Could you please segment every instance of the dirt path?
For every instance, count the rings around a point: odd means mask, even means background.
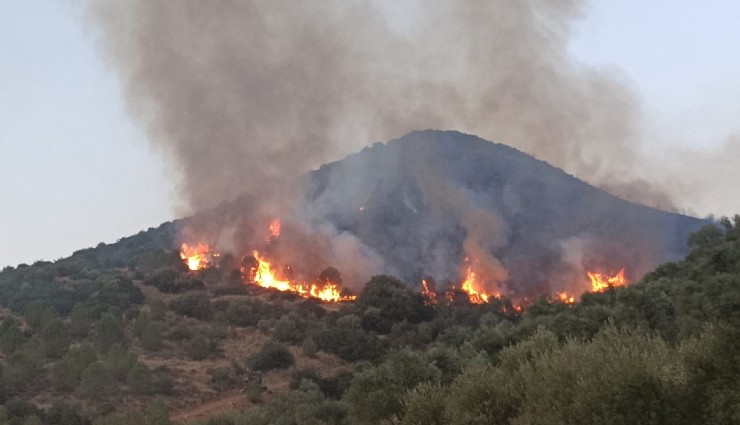
[[[235,392],[218,399],[191,408],[174,411],[171,416],[172,421],[181,423],[194,420],[202,420],[219,413],[224,413],[235,410],[242,410],[251,404],[243,393]]]

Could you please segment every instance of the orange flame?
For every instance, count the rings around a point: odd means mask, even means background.
[[[574,295],[570,295],[565,292],[556,292],[555,294],[557,298],[558,299],[562,302],[568,304],[574,304],[575,302],[575,297]]]
[[[203,269],[209,266],[213,256],[217,256],[207,244],[189,245],[185,243],[181,244],[180,256],[185,261],[190,271],[194,271]]]
[[[489,294],[482,292],[476,279],[476,275],[472,268],[468,267],[466,276],[465,280],[461,283],[461,290],[468,294],[471,302],[475,304],[480,304],[485,303],[489,301]]]
[[[437,294],[429,289],[429,285],[426,280],[422,280],[422,294],[425,300],[425,304],[429,305],[438,304],[438,299]]]
[[[281,231],[281,221],[278,219],[273,219],[270,224],[269,227],[269,234],[267,238],[268,243],[269,242],[278,238],[279,238]]]
[[[610,276],[606,274],[590,272],[586,272],[591,282],[591,288],[592,292],[602,292],[610,287],[618,287],[627,285],[627,280],[624,275],[625,270],[623,267],[616,275]]]
[[[254,283],[264,288],[272,288],[284,292],[286,291],[295,293],[304,298],[317,298],[328,302],[351,301],[356,299],[356,296],[350,295],[342,295],[338,284],[331,282],[310,284],[303,282],[298,282],[288,279],[279,279],[276,272],[271,264],[255,250],[253,255],[258,265],[250,270],[250,280]]]

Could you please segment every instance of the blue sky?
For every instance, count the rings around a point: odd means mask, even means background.
[[[151,150],[142,131],[136,127],[127,114],[116,76],[102,61],[78,11],[66,3],[37,0],[1,0],[0,9],[0,200],[0,267],[42,259],[53,260],[102,241],[109,242],[174,218],[176,179],[169,174],[159,153]],[[625,1],[605,0],[589,5],[582,21],[575,27],[571,53],[585,64],[608,70],[637,93],[654,138],[654,145],[644,148],[656,150],[683,147],[710,149],[730,134],[740,134],[740,39],[740,1]],[[727,214],[739,211],[718,210],[711,205],[690,205],[696,212]]]

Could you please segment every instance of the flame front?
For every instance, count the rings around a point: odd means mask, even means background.
[[[424,298],[427,305],[432,305],[438,303],[438,299],[437,295],[434,291],[430,290],[428,282],[426,280],[422,280],[422,294]]]
[[[489,301],[489,294],[482,292],[476,279],[476,274],[469,265],[467,272],[466,277],[461,286],[461,290],[468,294],[471,302],[475,304],[480,304],[485,303]]]
[[[190,271],[194,271],[206,268],[210,263],[213,253],[210,247],[206,244],[189,245],[185,243],[181,244],[180,257],[185,261]]]
[[[555,294],[557,298],[558,299],[562,302],[568,304],[574,304],[575,302],[575,297],[574,295],[570,295],[565,292],[556,292]]]
[[[625,270],[623,267],[615,276],[609,276],[606,274],[590,272],[586,272],[591,282],[591,292],[602,292],[610,287],[616,287],[625,286],[628,282],[624,275]]]
[[[255,250],[253,255],[258,265],[250,270],[250,280],[254,283],[264,288],[272,288],[281,291],[287,291],[295,293],[304,298],[317,298],[328,302],[351,301],[356,299],[356,296],[348,295],[342,295],[338,284],[331,282],[309,284],[304,282],[296,282],[291,280],[278,278],[276,272],[271,263],[263,257]]]

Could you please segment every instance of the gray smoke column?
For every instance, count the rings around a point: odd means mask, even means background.
[[[87,14],[107,61],[120,77],[130,112],[144,127],[152,144],[161,150],[179,179],[182,212],[192,212],[244,193],[255,193],[276,206],[294,197],[286,182],[330,159],[336,159],[373,141],[390,139],[414,129],[433,128],[456,129],[515,146],[598,185],[608,181],[613,186],[629,182],[638,160],[635,155],[639,137],[635,104],[632,94],[610,75],[577,65],[568,58],[567,46],[572,22],[581,16],[582,2],[565,0],[501,1],[492,0],[408,2],[405,12],[406,29],[389,25],[388,3],[345,0],[177,1],[132,0],[123,2],[91,2],[86,5]],[[643,188],[641,184],[623,192],[626,197]]]

